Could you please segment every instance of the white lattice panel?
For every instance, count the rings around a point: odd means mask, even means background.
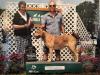
[[[64,20],[65,32],[71,32],[75,31],[77,34],[78,32],[78,34],[82,40],[90,39],[90,36],[87,31],[82,22],[80,18],[77,14],[76,12],[76,8],[75,5],[63,5],[60,7],[64,8],[61,10],[63,10],[62,15],[63,13]],[[8,33],[7,38],[8,48],[10,52],[9,53],[9,54],[14,51],[16,51],[16,48],[15,39],[12,26],[11,26],[14,13],[18,10],[17,7],[18,9],[17,3],[8,3],[7,7],[5,8],[7,8],[3,13],[1,16],[0,22],[1,20],[0,29],[1,31],[2,27],[1,29],[2,24],[3,26],[8,25],[11,30],[8,32],[6,33]],[[36,28],[34,28],[32,29],[33,33],[31,33],[32,35],[32,45],[36,47],[37,51],[36,49],[36,55],[38,60],[42,60],[43,48],[43,43],[41,39],[36,39],[34,36],[34,34],[36,30]],[[64,49],[60,52],[61,56],[61,60],[71,60],[73,59],[72,54],[66,47],[65,49]],[[48,6],[48,4],[36,4],[30,3],[32,4],[27,4],[27,7],[39,8],[44,7],[42,8],[47,8]],[[2,37],[2,33],[0,32],[0,40]],[[82,45],[87,46],[87,45],[85,42],[84,44],[80,44]],[[55,54],[53,54],[53,59],[55,59]],[[92,44],[91,45],[92,47]]]

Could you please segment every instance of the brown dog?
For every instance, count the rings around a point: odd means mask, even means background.
[[[36,31],[35,36],[37,37],[41,37],[43,39],[44,43],[49,49],[49,52],[50,56],[49,54],[50,58],[48,61],[50,62],[52,59],[53,50],[65,48],[63,47],[67,46],[74,54],[74,59],[77,63],[78,61],[78,52],[76,48],[77,43],[77,39],[73,36],[68,34],[57,36],[52,35],[45,31],[41,29],[40,29]]]

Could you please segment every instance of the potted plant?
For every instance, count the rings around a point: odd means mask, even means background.
[[[92,72],[94,69],[94,64],[96,63],[97,59],[97,58],[93,56],[93,50],[91,48],[87,48],[87,50],[86,48],[84,52],[81,56],[80,54],[80,60],[78,61],[82,62],[84,71],[87,72]]]
[[[24,67],[24,66],[21,62],[22,59],[23,61],[24,55],[20,53],[17,53],[13,52],[10,56],[11,63],[10,68],[10,73],[21,73],[23,71]]]

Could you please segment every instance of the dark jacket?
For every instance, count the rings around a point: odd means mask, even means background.
[[[27,23],[29,19],[29,17],[30,17],[28,13],[26,13],[27,15],[27,21],[24,20],[18,12],[17,11],[14,15],[14,17],[12,21],[13,21],[13,26],[14,24],[19,25],[23,25]],[[31,33],[30,28],[24,28],[22,29],[14,30],[14,34],[18,36],[22,36],[31,35]]]

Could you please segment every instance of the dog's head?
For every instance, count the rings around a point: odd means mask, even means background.
[[[35,33],[34,36],[38,38],[42,37],[43,33],[43,30],[42,29],[38,29]]]

